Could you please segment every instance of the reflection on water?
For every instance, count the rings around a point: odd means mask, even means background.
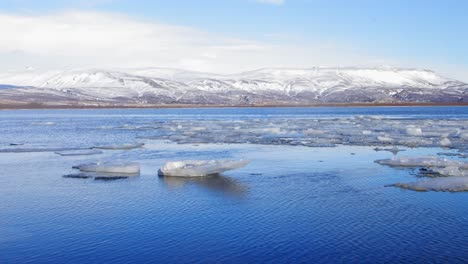
[[[93,178],[96,180],[109,181],[129,178],[136,177],[140,176],[140,173],[115,173],[95,172],[79,172],[81,173],[66,174],[61,177],[65,178],[86,179]]]
[[[170,188],[182,188],[189,184],[194,184],[198,186],[201,186],[209,190],[218,192],[229,196],[242,197],[246,195],[248,188],[245,184],[243,184],[232,178],[228,177],[218,174],[213,175],[202,177],[184,177],[162,176],[159,178]]]

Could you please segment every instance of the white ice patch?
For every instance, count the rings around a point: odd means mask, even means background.
[[[421,128],[415,127],[408,127],[407,129],[406,127],[406,132],[408,135],[415,136],[420,136],[422,135],[422,131]]]
[[[84,164],[73,167],[83,172],[91,172],[117,174],[139,174],[140,170],[140,165],[137,163],[93,163],[89,164]]]
[[[125,150],[139,148],[143,146],[145,144],[143,143],[128,143],[126,144],[121,144],[103,145],[94,147],[94,148],[106,150]]]
[[[436,178],[407,183],[396,183],[391,186],[396,186],[401,188],[413,190],[418,191],[442,191],[453,192],[468,191],[468,177],[445,177],[441,178]]]
[[[444,138],[439,142],[440,146],[447,147],[451,145],[451,141],[447,138]]]
[[[186,160],[182,161],[177,161],[167,162],[164,166],[159,169],[158,174],[161,176],[169,176],[192,177],[199,177],[217,174],[230,170],[241,168],[247,165],[250,162],[246,160]]]
[[[89,155],[102,154],[103,152],[99,150],[93,149],[82,149],[84,150],[79,150],[61,151],[56,151],[55,153],[62,156],[74,156],[85,155]]]

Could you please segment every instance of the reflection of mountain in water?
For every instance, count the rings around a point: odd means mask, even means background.
[[[220,175],[211,175],[213,176],[199,177],[169,177],[171,176],[160,177],[168,187],[173,188],[181,188],[189,184],[193,184],[204,187],[204,188],[231,196],[244,196],[247,192],[248,188],[245,184],[240,183],[234,179]]]

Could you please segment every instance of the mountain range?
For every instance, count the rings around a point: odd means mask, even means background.
[[[337,103],[350,104],[354,103],[385,104],[414,103],[468,103],[468,83],[444,77],[430,70],[401,68],[383,66],[379,67],[316,67],[303,69],[285,68],[267,68],[235,74],[219,74],[164,68],[102,69],[87,69],[40,72],[31,68],[21,72],[8,72],[0,73],[0,104],[13,105],[39,104],[45,106],[131,106],[212,105],[238,106],[261,105],[308,105]]]

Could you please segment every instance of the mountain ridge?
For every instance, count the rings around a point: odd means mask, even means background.
[[[20,72],[0,73],[0,83],[9,89],[0,89],[0,100],[20,103],[65,104],[83,104],[160,105],[182,104],[197,105],[251,105],[274,104],[315,104],[338,103],[461,103],[468,102],[468,84],[460,81],[444,77],[430,70],[413,68],[399,68],[387,66],[377,67],[321,67],[299,68],[264,68],[233,74],[221,74],[154,67],[126,69],[122,68],[108,69],[83,69],[41,72],[36,70]]]

